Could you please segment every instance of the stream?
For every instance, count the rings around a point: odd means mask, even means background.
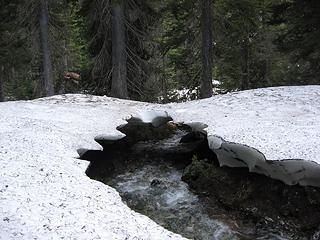
[[[220,221],[213,219],[206,215],[204,210],[197,196],[189,190],[187,184],[181,181],[182,172],[164,164],[165,165],[159,166],[146,165],[141,169],[121,175],[112,180],[110,184],[118,190],[125,201],[130,207],[148,216],[164,227],[179,233],[188,238],[208,240],[211,239],[237,239],[237,233],[233,231],[225,224]]]
[[[185,237],[198,240],[220,240],[253,239],[267,239],[282,240],[287,239],[273,233],[261,233],[257,235],[248,229],[241,229],[238,224],[230,219],[223,213],[217,213],[212,216],[206,215],[206,208],[201,199],[188,188],[188,185],[181,180],[182,170],[178,170],[169,164],[162,163],[159,165],[146,165],[142,168],[122,174],[111,180],[108,184],[118,190],[123,199],[129,207],[151,218],[160,225]]]
[[[160,225],[171,231],[190,239],[201,240],[302,240],[318,240],[318,227],[320,208],[320,190],[311,187],[295,186],[289,186],[279,181],[257,174],[249,173],[247,169],[242,168],[220,168],[216,154],[209,148],[206,134],[192,129],[188,126],[165,121],[158,126],[142,122],[133,118],[128,120],[128,124],[119,126],[117,130],[125,134],[123,138],[97,139],[98,143],[103,147],[103,151],[95,150],[88,150],[80,158],[91,161],[85,173],[91,178],[102,182],[115,188],[120,194],[124,202],[132,209],[149,217]]]
[[[262,239],[283,240],[287,239],[269,230],[265,231],[255,232],[246,226],[245,227],[230,218],[225,211],[213,206],[208,206],[204,200],[195,193],[190,190],[187,183],[181,180],[183,169],[179,169],[170,161],[158,157],[155,159],[139,159],[140,164],[108,180],[106,183],[116,189],[120,194],[123,200],[130,208],[151,218],[160,225],[189,239],[202,240],[227,240]],[[153,147],[157,149],[167,149],[179,145],[179,140],[184,133],[180,132],[168,139],[156,142],[141,142],[137,144],[148,148]]]

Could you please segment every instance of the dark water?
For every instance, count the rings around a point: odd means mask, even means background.
[[[164,162],[159,162],[156,164],[147,164],[142,167],[118,176],[107,183],[117,189],[129,207],[149,217],[159,224],[172,231],[191,239],[214,240],[259,239],[268,239],[281,240],[288,239],[272,233],[272,231],[257,234],[252,232],[248,228],[243,229],[234,221],[228,218],[227,214],[219,212],[212,214],[212,210],[208,215],[208,208],[199,197],[191,191],[186,183],[181,180],[182,170],[178,170],[169,164]]]

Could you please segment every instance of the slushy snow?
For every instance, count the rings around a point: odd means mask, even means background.
[[[74,239],[182,239],[182,237],[166,230],[148,218],[129,209],[122,201],[116,190],[99,182],[90,179],[84,174],[89,162],[76,159],[80,154],[88,149],[102,149],[94,139],[116,139],[124,136],[115,127],[126,123],[124,119],[134,116],[142,121],[153,123],[170,116],[177,122],[201,122],[192,126],[195,130],[207,131],[210,147],[217,153],[221,165],[245,166],[254,171],[279,179],[289,184],[299,183],[303,185],[319,185],[320,143],[320,86],[306,86],[304,87],[283,87],[252,90],[217,96],[208,99],[177,104],[159,105],[86,95],[62,95],[30,101],[24,101],[0,103],[0,174],[1,178],[0,193],[0,239],[55,239],[59,238]]]

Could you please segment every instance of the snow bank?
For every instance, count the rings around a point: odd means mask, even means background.
[[[161,126],[163,124],[167,122],[172,120],[172,119],[168,114],[166,111],[148,110],[138,110],[137,113],[130,117],[132,118],[126,120],[129,122],[135,122],[150,123],[155,127]]]
[[[185,103],[169,105],[169,113],[175,120],[200,121],[208,125],[207,131],[210,148],[216,152],[221,166],[238,167],[247,167],[250,171],[262,174],[282,181],[288,184],[294,184],[320,186],[320,150],[319,146],[320,140],[320,86],[305,86],[303,87],[282,87],[251,90],[216,96],[209,99]]]
[[[88,178],[85,174],[88,162],[75,159],[78,149],[102,149],[93,138],[103,138],[111,136],[121,137],[121,133],[115,130],[118,125],[125,123],[124,119],[144,108],[149,109],[155,107],[147,104],[128,101],[119,101],[111,98],[80,95],[66,95],[26,102],[9,102],[0,104],[0,174],[1,178],[0,193],[0,239],[105,239],[182,239],[182,237],[169,232],[152,221],[147,217],[134,212],[124,204],[116,190],[101,183]]]
[[[178,104],[158,105],[113,99],[113,98],[82,95],[64,95],[30,101],[0,103],[0,174],[1,178],[0,193],[1,214],[0,239],[28,239],[32,238],[47,239],[65,238],[88,239],[183,239],[179,236],[162,228],[146,217],[131,210],[122,203],[118,193],[110,187],[89,179],[84,173],[89,162],[77,160],[78,154],[88,149],[101,150],[101,146],[94,140],[105,139],[111,136],[117,139],[124,136],[115,127],[126,123],[125,119],[134,116],[140,121],[144,121],[156,125],[164,119],[172,117],[175,121],[188,122],[200,122],[204,124],[194,124],[192,128],[208,132],[210,146],[217,151],[222,165],[247,166],[250,170],[268,175],[282,180],[287,183],[319,184],[319,177],[320,101],[320,86],[308,86],[304,87],[288,87],[260,89],[216,96],[209,99]],[[271,160],[296,159],[281,161],[266,161]]]
[[[242,144],[227,142],[217,136],[210,135],[208,138],[209,147],[216,153],[220,164],[220,166],[237,167],[246,167],[251,172],[262,174],[272,178],[280,180],[289,185],[299,184],[305,186],[313,186],[320,187],[320,165],[314,162],[300,159],[291,159],[278,161],[266,160],[264,154],[254,148]]]

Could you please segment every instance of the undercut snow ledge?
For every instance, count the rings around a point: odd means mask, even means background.
[[[300,184],[318,182],[319,166],[311,161],[320,162],[320,86],[306,86],[304,87],[287,87],[260,89],[216,96],[210,99],[179,104],[159,105],[86,95],[62,95],[30,101],[21,101],[0,103],[0,174],[1,178],[0,193],[1,215],[0,236],[5,239],[57,239],[63,237],[67,239],[144,239],[183,239],[178,235],[174,234],[161,227],[148,218],[129,209],[121,200],[118,193],[114,189],[96,181],[91,180],[84,174],[88,163],[76,159],[78,149],[102,149],[94,139],[119,134],[115,127],[125,123],[124,119],[142,109],[149,110],[165,110],[178,122],[202,122],[208,124],[207,131],[209,136],[213,135],[223,137],[211,143],[212,146],[224,146],[223,139],[245,144],[264,153],[267,159],[279,160],[287,158],[294,159],[302,158],[311,162],[302,166],[300,160],[290,160],[286,167],[282,167],[283,161],[273,161],[273,165],[266,161],[259,161],[259,164],[250,164],[257,172],[260,165],[267,171],[273,171],[270,166],[277,165],[277,176],[283,171],[290,169],[290,174],[294,173]],[[294,171],[304,170],[302,174]],[[229,149],[228,143],[224,149]]]
[[[209,146],[217,155],[220,166],[237,167],[247,167],[250,172],[262,174],[274,179],[280,180],[289,185],[293,185],[298,184],[304,186],[311,186],[320,187],[320,165],[314,162],[307,161],[300,159],[291,159],[274,161],[266,159],[263,153],[256,149],[246,145],[228,142],[217,136],[212,135],[207,137]]]
[[[124,123],[124,119],[142,109],[153,109],[156,105],[131,101],[123,101],[111,98],[85,95],[62,95],[31,101],[25,101],[0,103],[0,174],[1,178],[0,191],[0,239],[69,239],[156,240],[179,240],[184,238],[165,229],[157,224],[147,217],[133,211],[122,202],[118,192],[114,189],[99,182],[89,179],[85,174],[88,162],[76,159],[78,149],[80,154],[87,149],[103,149],[94,139],[114,137],[116,140],[122,136],[115,128]]]
[[[221,137],[214,135],[208,135],[208,142],[209,148],[215,152],[218,158],[219,163],[221,167],[225,166],[230,167],[246,167],[251,172],[265,175],[273,179],[279,180],[289,185],[293,185],[298,184],[304,186],[311,186],[320,187],[320,165],[314,162],[307,161],[300,159],[271,160],[267,160],[264,154],[257,149],[243,144],[226,141]],[[128,123],[133,121],[137,122],[150,123],[156,127],[173,119],[164,111],[151,111],[140,111],[134,116],[129,119]],[[209,127],[207,124],[198,122],[184,123],[191,127],[193,131],[197,131],[207,133],[205,129]]]
[[[280,180],[288,184],[295,184],[320,186],[320,112],[320,85],[308,86],[279,87],[258,89],[232,93],[223,95],[218,95],[208,99],[194,101],[182,103],[175,103],[166,105],[166,109],[171,117],[180,122],[201,122],[209,125],[205,130],[211,140],[209,142],[211,146],[218,154],[221,165],[236,167],[248,167],[250,171],[260,173]],[[228,157],[234,156],[232,162]],[[247,154],[247,160],[243,156]]]

